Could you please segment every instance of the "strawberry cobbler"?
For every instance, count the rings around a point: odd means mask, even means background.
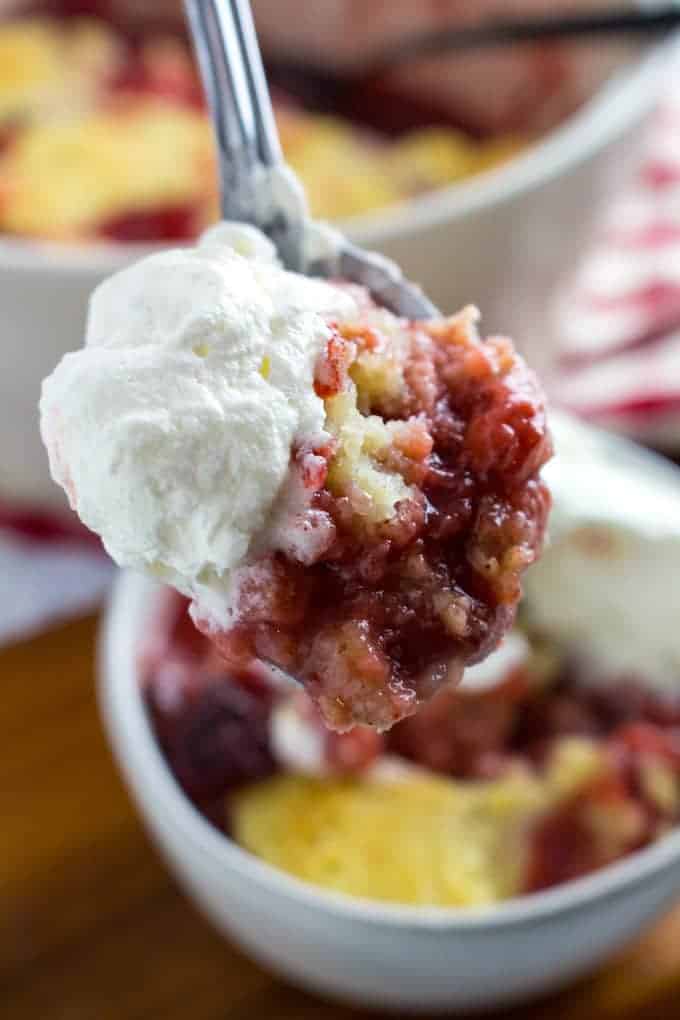
[[[283,673],[301,682],[330,728],[343,732],[360,722],[385,731],[495,648],[514,620],[523,573],[541,551],[551,497],[538,472],[551,454],[542,393],[533,375],[505,337],[480,338],[474,308],[450,317],[412,323],[378,306],[361,286],[306,277],[283,270],[269,241],[252,228],[226,223],[208,232],[198,246],[149,256],[100,285],[92,298],[86,347],[64,359],[43,386],[42,427],[54,476],[87,526],[99,533],[116,562],[150,572],[191,597],[194,621],[213,640],[234,676],[268,678]]]

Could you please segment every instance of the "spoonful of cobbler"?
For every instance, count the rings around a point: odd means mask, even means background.
[[[301,683],[330,728],[341,731],[360,723],[386,730],[495,649],[512,624],[521,592],[521,575],[540,554],[551,499],[539,471],[552,453],[542,390],[506,337],[481,338],[475,308],[442,317],[394,265],[350,246],[341,236],[308,220],[300,187],[282,162],[246,0],[188,0],[187,7],[220,146],[224,218],[193,247],[151,254],[106,280],[92,296],[84,348],[66,356],[42,386],[41,427],[54,479],[67,491],[71,505],[120,565],[145,570],[191,597],[194,623],[212,638],[233,674],[269,682],[285,675]]]

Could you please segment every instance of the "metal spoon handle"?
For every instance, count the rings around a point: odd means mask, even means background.
[[[303,189],[283,160],[248,0],[185,0],[187,15],[214,125],[219,155],[219,168],[223,217],[258,226],[271,238],[284,265],[291,270],[345,278],[365,285],[379,303],[408,318],[427,318],[436,310],[418,288],[404,279],[396,264],[350,245],[339,234],[330,246],[323,242],[321,255],[314,257],[313,235],[319,236],[318,229],[309,219]]]
[[[299,268],[301,263],[302,227],[306,209],[302,192],[282,173],[283,159],[248,0],[185,0],[185,7],[204,86],[213,121],[218,151],[222,214],[224,218],[250,223],[263,229],[275,243],[284,262],[291,268]]]

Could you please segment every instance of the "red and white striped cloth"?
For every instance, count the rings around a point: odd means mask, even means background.
[[[578,267],[573,283],[560,298],[558,309],[559,367],[552,395],[562,404],[591,421],[677,454],[680,450],[680,116],[680,74],[671,81],[667,99],[652,120],[631,185],[605,209],[592,246]]]

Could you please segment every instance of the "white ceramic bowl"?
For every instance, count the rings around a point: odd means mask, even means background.
[[[549,297],[580,247],[603,190],[620,171],[640,125],[657,96],[659,76],[672,42],[649,50],[632,68],[616,77],[569,121],[505,167],[406,204],[404,208],[367,217],[346,225],[350,236],[395,258],[445,311],[473,301],[483,309],[488,331],[504,330],[521,339],[539,368],[541,351],[550,338]],[[0,239],[0,303],[4,370],[0,374],[0,403],[4,417],[0,438],[0,495],[45,506],[65,506],[61,492],[50,483],[45,455],[35,424],[40,382],[66,351],[80,346],[89,293],[107,275],[147,250],[142,245],[69,248]]]
[[[156,744],[140,694],[136,655],[148,623],[155,585],[138,575],[123,574],[117,584],[104,632],[101,667],[101,707],[113,749],[142,816],[185,891],[219,931],[235,939],[258,960],[286,978],[323,994],[363,1005],[406,1010],[476,1009],[513,1003],[557,987],[592,969],[607,955],[632,937],[680,892],[680,830],[658,843],[589,877],[543,893],[519,898],[498,906],[473,910],[403,907],[356,899],[314,888],[267,865],[233,843],[203,819],[177,785]]]

